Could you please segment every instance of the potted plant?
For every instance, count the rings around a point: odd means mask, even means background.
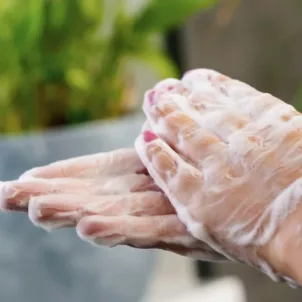
[[[136,106],[134,93],[136,89],[132,62],[144,62],[161,77],[177,76],[177,69],[162,49],[161,38],[165,31],[184,22],[187,17],[196,11],[214,4],[214,0],[152,0],[133,11],[126,1],[116,0],[32,0],[22,1],[0,0],[0,180],[14,179],[27,169],[65,158],[104,151],[131,144],[138,131],[142,121],[139,115],[129,115],[135,112]],[[65,230],[51,236],[33,227],[25,216],[2,214],[0,224],[1,245],[0,260],[2,287],[0,294],[1,301],[71,301],[138,301],[142,294],[152,266],[152,254],[123,248],[111,250],[93,248],[81,242],[71,230]]]

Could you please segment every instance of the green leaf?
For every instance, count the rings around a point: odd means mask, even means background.
[[[202,9],[212,6],[217,3],[217,0],[152,0],[145,8],[137,17],[134,23],[134,31],[138,33],[153,32],[159,31],[163,31],[179,25],[185,21],[189,17],[196,12],[200,11]]]
[[[89,18],[90,19],[97,19],[99,23],[102,19],[104,8],[104,0],[80,0],[79,2],[81,9],[85,16]]]
[[[297,111],[302,112],[302,84],[301,84],[298,89],[293,99],[292,104],[295,108]]]
[[[40,36],[42,32],[42,27],[43,17],[42,19],[43,14],[42,14],[44,2],[43,0],[28,0],[23,7],[20,7],[20,16],[18,20],[15,25],[14,34],[14,43],[16,48],[20,50],[20,52],[25,52],[29,51],[32,46],[36,43]]]
[[[51,28],[58,29],[62,28],[62,27],[68,19],[69,10],[69,4],[67,0],[61,1],[55,0],[47,4],[50,6],[48,7],[49,13],[49,24],[48,24]]]
[[[88,90],[90,87],[90,83],[89,74],[87,74],[84,70],[73,68],[68,71],[66,76],[68,83],[74,87],[76,87],[83,90]]]
[[[156,49],[151,49],[149,50],[143,51],[135,55],[135,59],[149,66],[153,70],[154,70],[157,75],[161,78],[167,78],[178,77],[180,72],[179,71],[175,64],[170,57],[160,50]]]

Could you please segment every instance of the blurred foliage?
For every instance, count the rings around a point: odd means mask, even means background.
[[[177,69],[157,41],[161,34],[171,28],[179,25],[195,12],[214,4],[215,0],[151,0],[136,13],[128,13],[124,0],[0,0],[0,114],[0,132],[11,133],[36,129],[42,130],[50,127],[83,122],[98,119],[118,116],[128,110],[127,102],[131,97],[132,79],[126,65],[132,60],[142,61],[148,64],[162,77],[177,76]]]
[[[302,113],[302,85],[300,85],[297,90],[296,94],[295,94],[292,102],[291,103],[295,108],[297,110]]]

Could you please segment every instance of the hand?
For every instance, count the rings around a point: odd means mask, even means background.
[[[29,217],[35,225],[48,230],[56,228],[71,227],[77,226],[77,232],[82,239],[94,244],[113,246],[120,244],[144,248],[160,248],[184,255],[188,255],[206,260],[221,260],[226,259],[190,235],[177,217],[173,208],[160,189],[156,186],[138,157],[134,149],[123,149],[107,153],[86,156],[58,162],[28,171],[16,181],[0,183],[0,193],[1,208],[6,211],[28,211]]]
[[[289,223],[289,217],[301,203],[302,185],[301,175],[302,171],[302,116],[293,107],[270,95],[262,93],[245,84],[210,70],[201,70],[188,72],[181,81],[167,80],[159,84],[146,94],[143,108],[151,131],[146,131],[136,140],[136,149],[142,161],[157,184],[165,193],[175,208],[180,219],[187,227],[192,235],[229,259],[247,263],[263,271],[276,281],[287,281],[292,284],[296,282],[276,271],[276,265],[267,257],[270,244],[278,237],[278,248],[275,253],[281,255],[287,239],[278,235],[279,229]]]

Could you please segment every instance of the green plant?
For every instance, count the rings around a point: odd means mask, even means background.
[[[77,123],[120,115],[126,110],[127,94],[131,88],[131,78],[126,65],[132,60],[139,60],[148,64],[163,77],[176,76],[178,71],[157,42],[160,35],[169,29],[182,23],[188,16],[201,9],[213,5],[216,0],[152,0],[136,13],[128,13],[124,0],[0,0],[0,132],[10,133]]]
[[[300,112],[302,112],[302,83],[298,88],[295,94],[292,102],[291,103],[295,108],[297,110]]]

